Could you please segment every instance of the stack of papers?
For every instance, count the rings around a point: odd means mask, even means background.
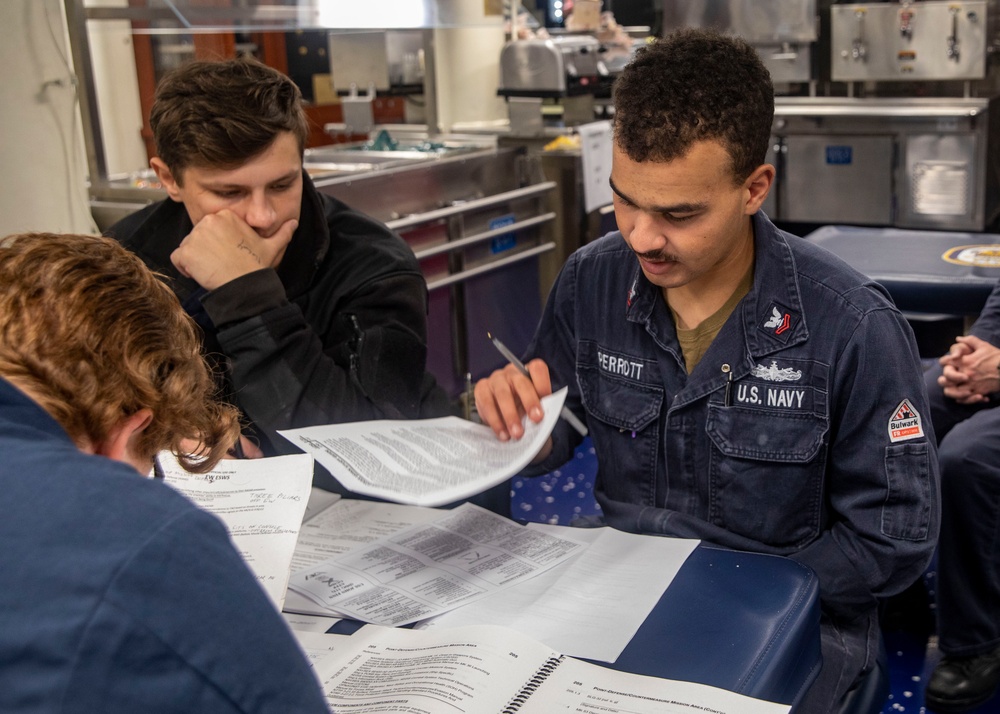
[[[409,624],[479,600],[540,574],[585,549],[584,543],[573,538],[573,530],[565,529],[557,534],[530,529],[467,502],[454,510],[439,512],[435,519],[405,529],[296,572],[291,578],[289,586],[312,603],[287,603],[285,608],[309,614],[334,614],[377,624],[396,626]]]
[[[523,526],[466,502],[453,510],[344,498],[310,488],[313,464],[311,455],[222,461],[212,473],[199,475],[185,473],[170,455],[160,455],[167,482],[225,521],[235,544],[269,595],[297,630],[325,631],[340,616],[391,627],[415,623],[419,629],[443,629],[491,623],[515,629],[560,653],[600,661],[615,662],[699,541],[634,535],[607,529],[577,529],[539,524]],[[384,421],[317,427],[284,432],[293,442],[306,445],[347,487],[404,502],[448,502],[474,494],[513,475],[528,463],[548,437],[565,400],[564,390],[543,400],[546,419],[538,426],[525,419],[526,437],[516,442],[499,443],[488,427],[450,418],[404,422]]]

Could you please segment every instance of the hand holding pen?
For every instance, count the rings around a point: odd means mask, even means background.
[[[489,335],[494,344],[509,362],[504,368],[496,370],[488,377],[479,381],[475,388],[476,406],[482,421],[491,427],[501,441],[521,438],[524,432],[521,422],[524,415],[538,424],[543,418],[540,398],[552,393],[548,367],[544,361],[536,359],[524,365],[498,340]],[[582,435],[586,435],[586,428],[571,411],[564,409],[561,416],[571,423]],[[538,458],[543,458],[551,448],[551,440],[543,452]]]

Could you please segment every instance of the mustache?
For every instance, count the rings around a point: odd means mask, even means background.
[[[641,259],[653,262],[676,261],[676,257],[664,251],[655,250],[653,251],[648,251],[644,252],[634,251],[637,257]]]

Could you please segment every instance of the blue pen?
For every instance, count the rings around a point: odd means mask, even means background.
[[[524,375],[530,378],[530,374],[523,363],[498,339],[493,337],[488,331],[488,337],[503,356]],[[580,435],[586,437],[588,434],[588,429],[579,419],[574,413],[564,406],[560,413],[561,418],[565,419]]]

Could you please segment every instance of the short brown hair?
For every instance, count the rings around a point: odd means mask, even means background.
[[[734,180],[739,184],[766,160],[774,111],[773,86],[768,72],[753,47],[742,39],[699,29],[683,29],[639,50],[614,84],[614,139],[618,147],[634,161],[670,161],[684,155],[697,140],[718,140],[730,155]]]
[[[240,166],[266,150],[281,132],[290,132],[295,136],[302,152],[308,135],[308,124],[302,106],[301,91],[287,76],[252,59],[242,58],[225,61],[192,61],[166,75],[158,85],[150,115],[150,122],[158,155],[180,182],[185,167],[232,169]]]
[[[166,448],[174,452],[188,471],[210,471],[240,434],[236,409],[215,400],[216,385],[200,351],[200,341],[192,319],[186,315],[171,290],[146,267],[141,260],[113,240],[97,236],[30,233],[0,238],[0,374],[26,389],[78,444],[103,442],[120,421],[146,407],[153,411],[152,421],[138,437],[135,456],[147,459]],[[181,452],[181,443],[185,438],[202,441],[204,452],[195,458]]]

